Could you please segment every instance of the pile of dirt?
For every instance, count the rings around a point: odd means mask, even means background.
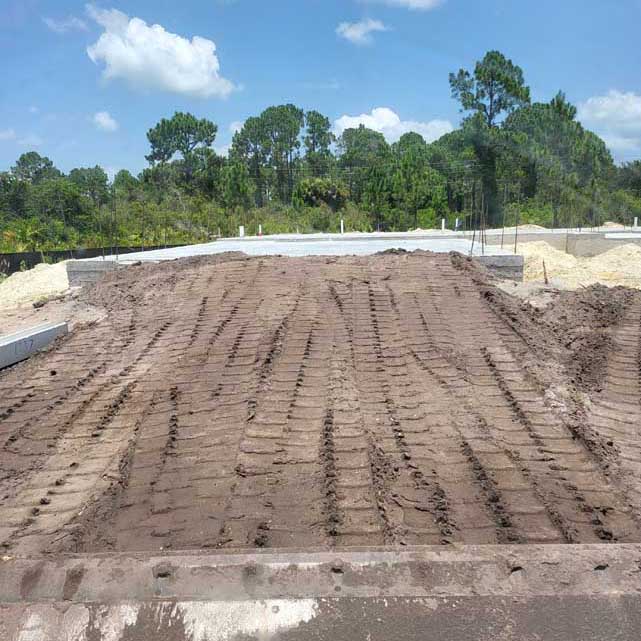
[[[26,303],[30,303],[66,292],[69,288],[66,263],[62,262],[52,265],[43,263],[30,270],[14,273],[0,284],[0,308],[6,309],[18,306]]]
[[[518,253],[524,256],[525,260],[524,275],[524,281],[528,282],[533,281],[540,281],[544,280],[544,262],[548,278],[559,276],[578,269],[579,265],[577,258],[571,255],[556,249],[544,241],[523,243],[518,246]]]
[[[543,226],[536,224],[527,223],[518,226],[518,230],[521,231],[545,231],[547,228]],[[514,228],[508,228],[512,230],[516,228],[512,227]]]
[[[544,278],[544,266],[551,284],[562,289],[574,289],[594,284],[603,284],[609,286],[625,286],[641,290],[641,247],[631,244],[619,246],[592,258],[578,258],[556,249],[543,240],[519,245],[518,252],[525,257],[524,282],[542,282]]]
[[[641,288],[641,247],[633,244],[627,244],[611,249],[604,253],[584,261],[586,268],[595,278],[599,283],[621,285],[634,288]]]
[[[327,549],[379,545],[641,542],[641,479],[633,473],[635,451],[641,449],[638,358],[641,295],[596,287],[560,294],[546,310],[537,310],[497,289],[474,262],[460,256],[419,252],[357,257],[217,257],[139,266],[113,273],[83,295],[108,310],[104,320],[75,329],[49,351],[0,376],[0,544],[12,555],[182,549],[299,548]],[[618,411],[617,393],[633,401]]]
[[[210,268],[221,263],[248,260],[248,256],[241,252],[227,252],[209,256],[196,256],[158,264],[150,262],[141,262],[130,265],[125,269],[107,272],[96,285],[83,288],[80,298],[84,303],[118,313],[139,305],[152,305],[161,299],[166,304],[171,304],[171,293],[179,283],[189,282],[189,279],[206,267]]]
[[[559,292],[552,304],[542,310],[541,317],[555,333],[559,341],[567,350],[565,364],[575,384],[582,390],[596,390],[600,388],[608,353],[612,350],[612,342],[610,336],[610,328],[617,326],[622,320],[627,309],[635,303],[641,302],[641,295],[634,291],[623,287],[610,288],[597,284],[586,288],[581,288],[575,292],[565,291]]]

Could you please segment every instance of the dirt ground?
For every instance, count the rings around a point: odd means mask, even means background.
[[[542,310],[499,291],[478,268],[462,257],[415,252],[352,258],[216,257],[133,267],[113,274],[74,303],[101,312],[92,322],[80,323],[51,350],[0,375],[0,544],[16,554],[209,548],[324,548],[365,545],[636,542],[641,541],[640,333],[641,294],[628,289],[595,287],[555,294]]]

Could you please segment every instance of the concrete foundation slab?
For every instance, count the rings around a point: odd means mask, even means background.
[[[481,256],[484,251],[480,244],[462,236],[456,237],[445,234],[420,236],[409,234],[326,234],[288,235],[264,237],[252,237],[233,239],[222,239],[216,242],[126,255],[121,258],[121,262],[169,260],[186,257],[217,254],[227,252],[242,252],[251,256],[281,255],[294,257],[309,256],[324,256],[369,255],[392,249],[411,251],[421,250],[442,253],[456,251],[466,255]],[[511,256],[511,251],[493,247],[490,253],[485,247],[487,254]]]
[[[568,641],[637,640],[641,631],[641,596],[638,576],[641,547],[637,545],[471,546],[357,549],[349,551],[201,554],[197,553],[73,556],[62,559],[27,559],[4,557],[0,563],[0,638],[12,641],[101,640],[233,641],[239,639],[284,639],[385,640],[491,641],[514,639],[521,641]]]
[[[0,338],[0,369],[7,367],[26,359],[47,346],[59,336],[66,334],[69,326],[65,323],[50,323],[41,325],[4,336]]]
[[[120,257],[118,265],[126,265],[135,262],[156,262],[196,256],[213,255],[228,252],[241,252],[251,256],[279,255],[292,257],[315,256],[344,256],[351,255],[366,256],[389,250],[402,250],[410,252],[420,250],[442,253],[455,251],[467,256],[471,255],[480,259],[488,268],[499,276],[519,281],[523,280],[523,257],[514,255],[510,250],[488,245],[482,246],[479,242],[451,232],[434,232],[425,234],[407,233],[335,234],[300,234],[224,239],[210,243],[129,254]],[[95,281],[105,271],[116,267],[107,265],[112,261],[88,260],[69,263],[68,271],[71,284],[84,284]]]

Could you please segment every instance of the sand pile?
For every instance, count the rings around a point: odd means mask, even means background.
[[[66,263],[62,262],[53,265],[41,264],[30,270],[15,273],[0,284],[0,308],[11,308],[27,303],[32,303],[38,300],[62,293],[69,289],[69,284],[67,274]]]
[[[614,229],[624,229],[625,227],[623,224],[611,221],[605,221],[602,226],[603,228]]]
[[[549,278],[575,270],[579,267],[577,258],[571,255],[556,249],[544,241],[538,241],[521,244],[518,248],[519,253],[525,257],[524,281],[533,281],[544,280],[544,269],[543,264],[545,261],[545,267]]]
[[[578,258],[554,248],[544,241],[521,244],[519,251],[525,258],[524,281],[529,282],[544,280],[543,261],[551,284],[564,288],[574,289],[584,285],[599,283],[612,286],[621,285],[641,289],[641,247],[631,244],[621,245],[593,258]]]
[[[641,288],[641,247],[633,244],[628,244],[611,249],[604,253],[585,261],[589,270],[601,283],[623,285],[631,287]]]

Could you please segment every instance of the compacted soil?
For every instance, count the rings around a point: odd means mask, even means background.
[[[49,351],[0,375],[0,544],[10,554],[209,548],[321,548],[366,545],[641,542],[641,460],[639,362],[641,299],[634,291],[594,287],[557,296],[543,312],[500,292],[477,267],[462,257],[416,252],[353,258],[250,258],[234,255],[130,268],[111,275],[81,296],[106,314],[98,321],[77,326]]]

